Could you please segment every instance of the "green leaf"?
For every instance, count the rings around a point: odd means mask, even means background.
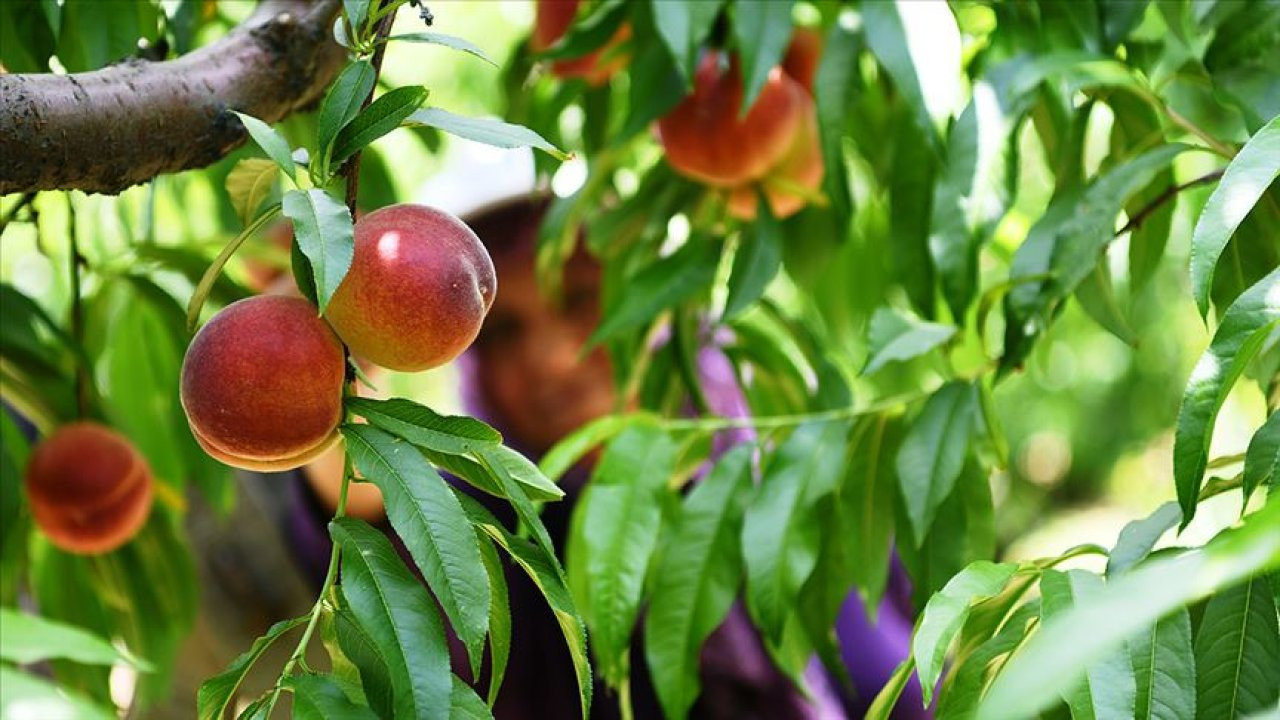
[[[563,577],[563,571],[555,560],[556,551],[548,533],[522,482],[516,476],[517,465],[514,457],[523,457],[513,451],[500,446],[492,448],[485,448],[476,454],[476,459],[496,483],[501,496],[506,498],[512,505],[520,522],[528,528],[537,544],[552,560],[557,572]]]
[[[754,2],[740,2],[734,4],[732,28],[742,66],[742,73],[744,92],[741,112],[744,116],[756,101],[768,77],[770,70],[780,64],[793,32],[791,19],[793,0],[758,0]]]
[[[342,433],[357,470],[381,490],[389,520],[407,548],[468,651],[474,671],[478,674],[489,618],[490,588],[476,536],[454,493],[420,453],[409,443],[367,425],[343,425]]]
[[[358,115],[364,102],[373,90],[376,74],[371,64],[363,59],[349,64],[344,68],[327,93],[321,105],[316,127],[317,154],[325,159],[325,167],[328,168],[328,158],[334,142],[342,129]]]
[[[550,47],[535,57],[543,60],[577,59],[602,48],[611,39],[626,20],[628,15],[627,0],[604,0],[594,6],[586,17],[574,21],[563,36]]]
[[[851,527],[844,531],[844,542],[853,572],[853,580],[861,592],[867,607],[877,607],[883,594],[888,577],[890,554],[894,532],[894,498],[896,491],[895,457],[903,435],[901,423],[891,422],[881,415],[858,424],[852,434],[849,449],[849,461],[840,494],[841,502]]]
[[[1153,211],[1150,205],[1176,184],[1173,167],[1157,175],[1145,188],[1133,196],[1125,206],[1125,212],[1132,221],[1136,214],[1145,210],[1145,217],[1138,226],[1129,232],[1128,275],[1131,293],[1145,286],[1161,263],[1170,233],[1176,202],[1161,202]],[[1160,117],[1150,103],[1132,92],[1110,92],[1103,99],[1112,110],[1114,118],[1111,133],[1112,154],[1118,159],[1135,155],[1163,137]]]
[[[496,445],[486,449],[486,453],[490,460],[499,464],[508,476],[515,480],[529,497],[539,501],[558,500],[564,497],[564,491],[545,476],[534,463],[520,453],[506,446]]]
[[[485,702],[477,695],[475,691],[455,674],[452,678],[452,687],[449,716],[450,720],[492,720],[493,716]]]
[[[1187,609],[1181,609],[1159,620],[1152,627],[1129,640],[1128,647],[1137,689],[1134,717],[1138,720],[1194,720],[1196,705],[1196,667],[1193,653],[1190,617]]]
[[[276,623],[246,651],[238,657],[221,673],[204,681],[199,688],[197,696],[197,712],[200,720],[221,720],[234,699],[237,690],[252,667],[274,642],[287,632],[308,622],[308,617],[298,617]]]
[[[1096,597],[1078,604],[1043,627],[1003,668],[979,708],[977,720],[1001,720],[1027,717],[1050,705],[1059,693],[1075,684],[1090,664],[1169,613],[1256,574],[1280,567],[1280,534],[1274,531],[1280,523],[1280,496],[1246,519],[1242,526],[1225,531],[1199,550],[1153,559],[1110,582]],[[1203,678],[1203,668],[1198,664],[1198,675]]]
[[[1115,219],[1129,198],[1148,184],[1188,147],[1174,144],[1153,149],[1102,174],[1083,191],[1068,191],[1055,198],[1016,252],[1010,271],[1010,279],[1024,280],[1012,288],[1006,298],[1006,352],[1001,361],[1004,370],[1021,362],[1034,338],[1047,327],[1059,303],[1071,294],[1096,266],[1102,253],[1113,239]],[[1033,279],[1049,273],[1048,279]]]
[[[647,420],[650,416],[643,413],[631,413],[623,415],[609,415],[598,418],[584,425],[558,441],[539,461],[539,470],[548,478],[557,481],[584,456],[594,448],[612,438],[635,423]]]
[[[419,109],[428,96],[427,88],[419,86],[402,86],[389,91],[380,96],[364,109],[339,132],[333,144],[332,161],[334,165],[341,163],[379,138],[394,130]]]
[[[330,523],[330,534],[342,550],[341,591],[354,616],[387,661],[395,697],[396,717],[447,718],[451,691],[449,656],[442,623],[430,597],[404,566],[386,537],[362,521],[349,518],[337,518]]]
[[[231,112],[238,117],[251,137],[268,156],[291,178],[296,179],[295,167],[288,142],[278,133],[264,122],[252,116],[232,110]]]
[[[1147,557],[1158,540],[1165,532],[1176,525],[1181,516],[1181,510],[1176,502],[1171,501],[1162,505],[1146,518],[1128,523],[1121,531],[1115,545],[1108,557],[1106,573],[1109,578],[1125,573]]]
[[[922,321],[914,315],[889,306],[883,306],[876,309],[871,318],[868,335],[868,361],[862,372],[866,374],[872,373],[889,363],[909,360],[925,354],[949,340],[957,332],[954,326]]]
[[[917,125],[908,121],[896,122],[896,138],[892,162],[892,172],[886,183],[889,196],[889,240],[888,251],[895,277],[903,286],[912,303],[918,311],[931,315],[935,312],[934,303],[935,270],[929,247],[930,228],[935,179],[939,163],[936,154]],[[843,109],[832,121],[844,123],[845,115]],[[828,160],[824,154],[824,162],[844,162],[838,154],[834,160]],[[898,118],[906,114],[900,110]],[[824,173],[828,178],[835,173]],[[819,94],[820,108],[823,99]]]
[[[916,663],[926,705],[930,704],[936,682],[942,671],[943,662],[953,640],[964,624],[973,605],[984,599],[997,595],[1014,575],[1018,565],[1009,563],[995,564],[984,560],[971,564],[950,580],[940,591],[930,598],[916,627],[912,640],[912,656]]]
[[[503,680],[510,655],[512,628],[512,619],[508,588],[504,568],[491,540],[479,528],[476,528],[482,558],[491,589],[489,613],[489,640],[490,660],[488,702],[491,706],[495,702]]]
[[[353,703],[330,677],[321,675],[302,674],[289,676],[284,679],[284,686],[291,689],[293,694],[293,719],[298,720],[326,720],[332,718],[340,718],[354,720],[376,720],[377,715],[367,707]]]
[[[358,31],[364,24],[368,16],[368,11],[371,4],[372,0],[343,0],[343,6],[346,17],[354,30]]]
[[[678,447],[668,434],[656,425],[642,424],[627,429],[611,442],[576,505],[570,529],[566,560],[569,583],[584,614],[592,634],[597,669],[608,684],[618,687],[628,679],[630,639],[638,612],[646,572],[658,538],[661,521],[661,495],[674,472]]]
[[[61,24],[53,25],[54,14],[46,8],[46,12],[58,36],[57,55],[67,72],[75,73],[102,68],[111,63],[124,60],[137,54],[140,39],[145,39],[152,43],[157,39],[159,6],[148,2],[104,3],[93,0],[62,0]],[[40,72],[48,72],[48,67],[41,67]]]
[[[953,381],[936,391],[928,400],[906,436],[897,455],[896,464],[903,500],[917,545],[921,544],[933,522],[939,507],[950,494],[963,467],[967,449],[973,430],[978,403],[975,388],[965,382]]]
[[[915,666],[914,657],[909,656],[897,666],[884,686],[874,698],[865,715],[863,720],[889,720],[900,696],[908,683]]]
[[[405,119],[406,124],[433,127],[456,136],[501,148],[517,148],[530,147],[542,150],[561,160],[568,160],[571,156],[559,149],[529,128],[492,119],[460,116],[436,107],[430,107],[414,111]]]
[[[924,132],[931,147],[940,148],[938,129],[952,113],[961,93],[961,37],[954,17],[946,4],[908,0],[896,0],[892,2],[872,2],[861,8],[867,42],[873,54],[892,79],[896,88],[912,109],[917,123]]]
[[[1109,267],[1109,262],[1105,257],[1098,262],[1093,271],[1075,289],[1075,296],[1085,313],[1100,326],[1121,341],[1133,347],[1137,347],[1138,339],[1116,299]]]
[[[1083,681],[1073,686],[1064,694],[1064,698],[1071,709],[1073,720],[1116,720],[1132,718],[1135,710],[1136,686],[1133,669],[1125,647],[1120,647],[1103,655],[1089,664],[1085,671]],[[1046,570],[1041,579],[1040,586],[1042,597],[1042,623],[1066,611],[1073,606],[1096,598],[1104,585],[1100,576],[1083,570],[1058,571]]]
[[[127,664],[143,672],[150,672],[152,667],[148,663],[116,647],[94,634],[74,626],[8,608],[0,608],[0,625],[5,629],[0,635],[0,659],[19,664],[28,664],[54,658],[65,659],[84,664],[101,665]]]
[[[0,718],[7,720],[19,720],[26,718],[93,720],[116,720],[117,714],[114,708],[107,708],[57,686],[42,678],[19,671],[9,666],[0,665],[0,686],[5,690],[0,695]]]
[[[741,539],[746,572],[747,606],[766,639],[776,645],[781,640],[787,617],[794,608],[793,603],[802,586],[815,567],[820,549],[820,528],[814,517],[815,503],[834,490],[843,467],[843,453],[849,428],[840,422],[801,424],[769,459],[761,481],[746,510]]]
[[[1260,428],[1256,431],[1247,448],[1245,459],[1242,482],[1243,491],[1246,502],[1256,488],[1264,484],[1280,485],[1280,411],[1272,413]]]
[[[579,687],[583,720],[589,716],[592,691],[592,672],[588,661],[585,626],[578,613],[554,555],[523,539],[514,536],[501,526],[493,516],[473,499],[461,495],[461,500],[473,523],[487,534],[511,556],[537,586],[547,600],[560,626],[573,661]]]
[[[1178,497],[1183,513],[1183,528],[1194,516],[1217,414],[1235,382],[1272,328],[1280,323],[1280,269],[1276,269],[1242,294],[1225,312],[1210,344],[1193,369],[1184,393],[1178,417],[1173,451],[1174,475]]]
[[[354,254],[354,228],[349,209],[323,190],[314,188],[307,190],[290,190],[284,196],[282,204],[284,214],[293,221],[296,244],[308,261],[315,283],[317,303],[321,314],[349,270]]]
[[[998,631],[961,660],[957,661],[954,673],[945,692],[940,694],[936,717],[946,720],[971,717],[987,685],[989,669],[1000,659],[1013,652],[1023,643],[1038,621],[1040,607],[1036,600],[1018,607]]]
[[[486,62],[495,67],[501,67],[480,48],[464,38],[437,32],[417,32],[390,36],[388,40],[393,41],[434,44],[450,48],[470,54]]]
[[[616,135],[615,142],[630,138],[646,128],[656,119],[664,115],[679,104],[686,95],[686,79],[663,42],[639,43],[629,68],[628,114],[622,130]],[[628,5],[632,8],[635,37],[652,37],[656,30],[652,29],[651,5],[647,3],[621,3],[625,10]]]
[[[669,52],[682,76],[687,80],[693,76],[697,61],[697,51],[701,42],[710,31],[720,11],[722,0],[651,0],[650,7],[659,37]]]
[[[782,251],[782,230],[778,221],[773,215],[768,202],[762,195],[757,205],[760,209],[756,221],[743,233],[741,242],[734,256],[723,317],[725,321],[731,320],[762,297],[768,285],[781,267]],[[738,7],[752,7],[749,3]]]
[[[1197,631],[1194,652],[1196,668],[1196,705],[1202,712],[1211,710],[1221,717],[1233,718],[1274,706],[1280,694],[1280,635],[1275,602],[1264,577],[1257,577],[1218,593],[1207,603]]]
[[[741,583],[741,563],[737,544],[747,492],[750,488],[752,447],[743,443],[724,455],[686,498],[671,530],[667,533],[653,573],[651,597],[645,623],[645,654],[655,690],[668,719],[683,720],[700,691],[700,651],[702,644],[728,613]]]
[[[586,344],[590,348],[623,332],[646,324],[663,311],[708,288],[714,279],[720,259],[720,244],[705,236],[693,235],[683,247],[671,256],[660,259],[646,267],[628,281],[627,290],[615,305],[607,309],[605,316]]]
[[[225,178],[225,189],[242,222],[247,226],[255,216],[266,198],[270,195],[279,172],[278,167],[274,161],[268,159],[251,157],[240,160]]]
[[[373,425],[423,448],[453,455],[465,455],[483,446],[493,446],[502,443],[502,434],[483,422],[467,416],[443,416],[423,405],[404,398],[381,400],[349,396],[345,402],[347,408]]]
[[[390,664],[383,652],[360,626],[358,622],[338,596],[337,600],[340,604],[333,615],[333,630],[340,650],[358,670],[361,688],[368,704],[382,717],[392,717],[395,706],[395,694],[389,668]]]
[[[978,253],[982,241],[1003,215],[1009,201],[1005,175],[1008,162],[1009,137],[1015,125],[1001,106],[994,88],[988,82],[980,82],[974,87],[972,100],[967,104],[948,135],[946,156],[933,197],[928,245],[932,260],[937,269],[943,292],[954,317],[962,318],[975,293],[978,280]]]
[[[815,76],[815,98],[824,166],[823,189],[830,202],[838,227],[846,227],[852,213],[852,196],[845,167],[844,140],[848,109],[856,88],[857,59],[862,49],[861,35],[835,22],[823,42],[824,51]]]
[[[1207,316],[1213,277],[1218,260],[1231,237],[1271,184],[1280,174],[1280,116],[1277,116],[1255,134],[1228,165],[1221,180],[1204,207],[1194,229],[1191,242],[1190,269],[1193,295],[1202,316]]]

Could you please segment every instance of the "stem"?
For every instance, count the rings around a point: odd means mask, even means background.
[[[386,49],[387,43],[382,42],[389,34],[395,18],[395,12],[389,11],[376,25],[374,42],[376,46],[370,61],[374,71],[374,83],[361,106],[361,110],[368,107],[373,98]],[[362,150],[357,150],[343,167],[342,173],[346,179],[346,189],[345,202],[354,219],[356,210],[359,173]],[[395,8],[399,4],[394,0],[383,3],[383,9],[388,6]]]
[[[84,259],[79,250],[76,218],[73,200],[69,192],[66,196],[68,211],[68,227],[70,251],[71,335],[77,347],[82,346],[83,332],[83,311],[81,295],[81,269]],[[87,415],[89,382],[87,367],[78,363],[75,373],[75,395],[77,419],[85,419]]]
[[[1177,125],[1206,143],[1210,149],[1228,159],[1234,158],[1236,152],[1231,148],[1215,138],[1207,132],[1166,104],[1161,102],[1164,111],[1173,122]]]
[[[1137,229],[1146,219],[1160,207],[1182,191],[1195,186],[1216,181],[1222,177],[1224,170],[1217,170],[1178,185],[1171,186],[1135,213],[1125,225],[1115,233],[1116,237]]]
[[[0,217],[0,235],[4,230],[22,208],[31,204],[37,194],[34,190],[24,194],[18,199],[17,203]]]
[[[904,405],[927,396],[930,392],[919,392],[892,397],[861,407],[850,407],[812,413],[781,415],[768,417],[744,418],[705,417],[689,419],[662,420],[661,425],[668,430],[680,430],[713,432],[722,430],[747,428],[756,429],[783,428],[813,422],[826,422],[850,419],[861,416],[874,414]]]

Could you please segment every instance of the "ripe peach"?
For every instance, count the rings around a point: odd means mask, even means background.
[[[758,200],[756,185],[762,187],[769,202],[772,214],[777,218],[785,218],[801,210],[820,189],[824,173],[824,167],[815,108],[813,101],[805,97],[803,119],[792,146],[776,167],[757,183],[740,186],[731,191],[729,199],[729,211],[736,217],[749,221],[756,217]]]
[[[792,147],[804,118],[804,109],[809,98],[802,87],[779,68],[772,69],[758,98],[744,118],[739,114],[744,90],[738,60],[734,57],[726,68],[722,67],[720,54],[708,53],[701,61],[696,73],[693,93],[657,123],[658,134],[669,162],[675,170],[694,179],[716,187],[733,187],[761,178],[779,163]]]
[[[180,397],[195,439],[211,456],[228,465],[260,472],[293,469],[320,455],[338,439],[337,426],[341,418],[345,364],[343,348],[334,333],[304,298],[280,295],[261,295],[234,302],[212,318],[196,335],[188,348],[181,372]]]
[[[134,537],[145,523],[153,501],[154,481],[149,465],[127,439],[111,429],[94,422],[77,422],[59,428],[35,448],[26,467],[24,481],[35,522],[55,546],[72,553],[94,554],[110,552]]]
[[[401,204],[373,211],[356,223],[354,256],[349,271],[328,304],[326,316],[352,353],[391,370],[420,371],[450,362],[473,342],[495,295],[497,282],[492,259],[473,231],[453,215],[423,205]]]
[[[552,72],[561,78],[582,77],[591,85],[598,86],[606,82],[613,74],[626,65],[629,54],[620,51],[620,47],[631,35],[630,27],[624,24],[601,49],[579,58],[557,60],[552,63]],[[531,48],[536,52],[546,51],[567,33],[576,17],[580,0],[537,0],[535,24],[530,41]]]
[[[812,97],[815,78],[823,47],[823,36],[817,29],[805,27],[796,27],[781,64],[783,71],[798,82]]]

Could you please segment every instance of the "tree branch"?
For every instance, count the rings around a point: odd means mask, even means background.
[[[217,42],[170,61],[154,62],[132,59],[95,71],[68,75],[44,74],[0,74],[0,193],[74,188],[90,192],[116,193],[154,176],[212,164],[243,142],[247,135],[232,109],[274,122],[319,98],[344,61],[345,51],[332,40],[332,24],[341,0],[265,0],[248,20]]]
[[[1123,227],[1115,233],[1115,237],[1119,237],[1140,227],[1143,222],[1162,205],[1184,190],[1198,185],[1216,181],[1223,176],[1223,170],[1217,170],[1181,184],[1171,186],[1164,191],[1135,213]]]

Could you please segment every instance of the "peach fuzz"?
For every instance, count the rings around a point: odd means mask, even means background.
[[[345,356],[339,339],[306,299],[281,295],[261,295],[238,301],[221,310],[198,332],[188,348],[181,372],[180,397],[195,439],[213,457],[230,466],[259,471],[280,471],[295,468],[319,456],[337,440],[345,375]]]
[[[65,551],[80,554],[99,554],[117,549],[135,536],[146,522],[153,502],[154,480],[147,462],[127,439],[111,429],[93,422],[77,422],[61,427],[34,448],[24,474],[24,482],[35,523],[54,545]]]
[[[474,341],[496,293],[496,274],[490,256],[474,232],[455,216],[423,205],[401,204],[372,211],[355,224],[354,256],[349,270],[328,304],[326,317],[353,354],[388,369],[415,372],[442,365],[454,359]]]

